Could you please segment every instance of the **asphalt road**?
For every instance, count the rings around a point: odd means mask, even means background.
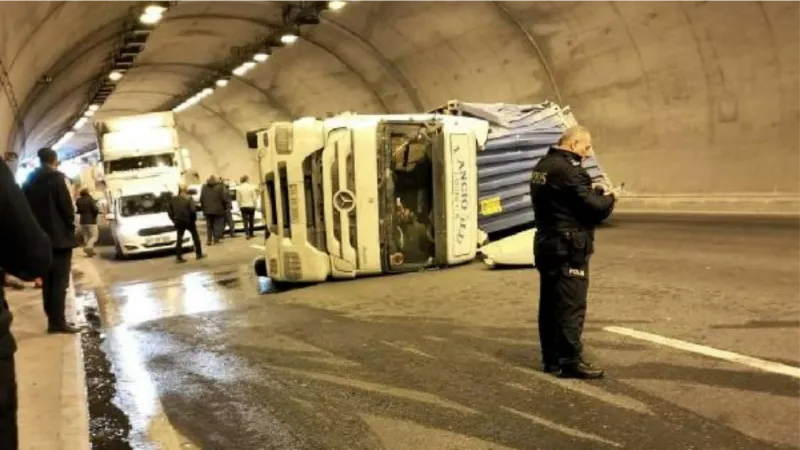
[[[478,263],[439,271],[329,283],[277,294],[260,295],[249,267],[259,242],[239,238],[208,249],[209,259],[177,265],[168,257],[113,262],[110,247],[92,264],[103,283],[97,293],[107,332],[107,346],[118,380],[118,402],[132,418],[135,447],[146,448],[168,428],[198,449],[525,449],[564,450],[617,448],[634,449],[753,449],[800,448],[800,379],[766,370],[612,332],[607,327],[641,331],[795,367],[800,366],[800,227],[797,220],[780,219],[620,216],[598,233],[585,341],[591,359],[608,370],[608,379],[590,382],[562,380],[539,372],[536,314],[537,274],[531,269],[492,271]]]

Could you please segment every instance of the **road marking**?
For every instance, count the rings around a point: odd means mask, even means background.
[[[658,344],[707,356],[741,364],[762,370],[768,372],[785,375],[800,379],[800,368],[779,363],[760,359],[723,350],[692,343],[676,339],[669,338],[654,334],[621,327],[610,326],[603,329],[607,331]]]
[[[394,348],[398,350],[414,354],[427,358],[432,359],[436,359],[435,357],[422,351],[411,346],[405,345],[398,343],[391,342],[385,341],[379,341],[387,346]]]
[[[262,251],[266,249],[265,246],[257,245],[250,245],[250,247],[255,249],[262,250]]]
[[[576,438],[585,440],[589,440],[615,447],[620,448],[624,446],[622,444],[612,441],[606,439],[596,435],[588,433],[553,422],[540,417],[503,406],[501,408],[511,413],[529,420],[537,424]]]

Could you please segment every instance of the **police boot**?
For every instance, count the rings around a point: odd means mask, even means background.
[[[604,370],[593,366],[593,365],[584,361],[579,361],[574,363],[562,364],[561,367],[561,371],[558,376],[561,378],[590,379],[598,379],[604,377]]]
[[[558,364],[552,363],[544,363],[543,366],[543,370],[545,373],[552,374],[558,374],[561,369],[561,368]]]

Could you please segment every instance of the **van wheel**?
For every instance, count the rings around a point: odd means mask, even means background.
[[[259,257],[254,260],[253,266],[254,264],[254,272],[257,277],[266,277],[268,276],[267,272],[266,261],[265,257]]]

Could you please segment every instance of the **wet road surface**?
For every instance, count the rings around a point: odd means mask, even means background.
[[[114,262],[109,247],[93,263],[97,299],[106,331],[106,345],[117,381],[117,404],[131,417],[133,448],[152,448],[174,429],[187,448],[218,449],[642,449],[753,449],[798,448],[800,415],[800,379],[609,332],[615,326],[695,343],[795,367],[800,366],[800,238],[797,220],[776,219],[619,216],[610,227],[599,230],[585,340],[590,358],[608,370],[608,379],[590,382],[563,380],[539,372],[536,314],[537,275],[533,269],[492,271],[479,264],[431,272],[329,283],[276,294],[259,295],[249,266],[260,242],[238,238],[208,249],[209,259],[175,265],[170,256]]]

